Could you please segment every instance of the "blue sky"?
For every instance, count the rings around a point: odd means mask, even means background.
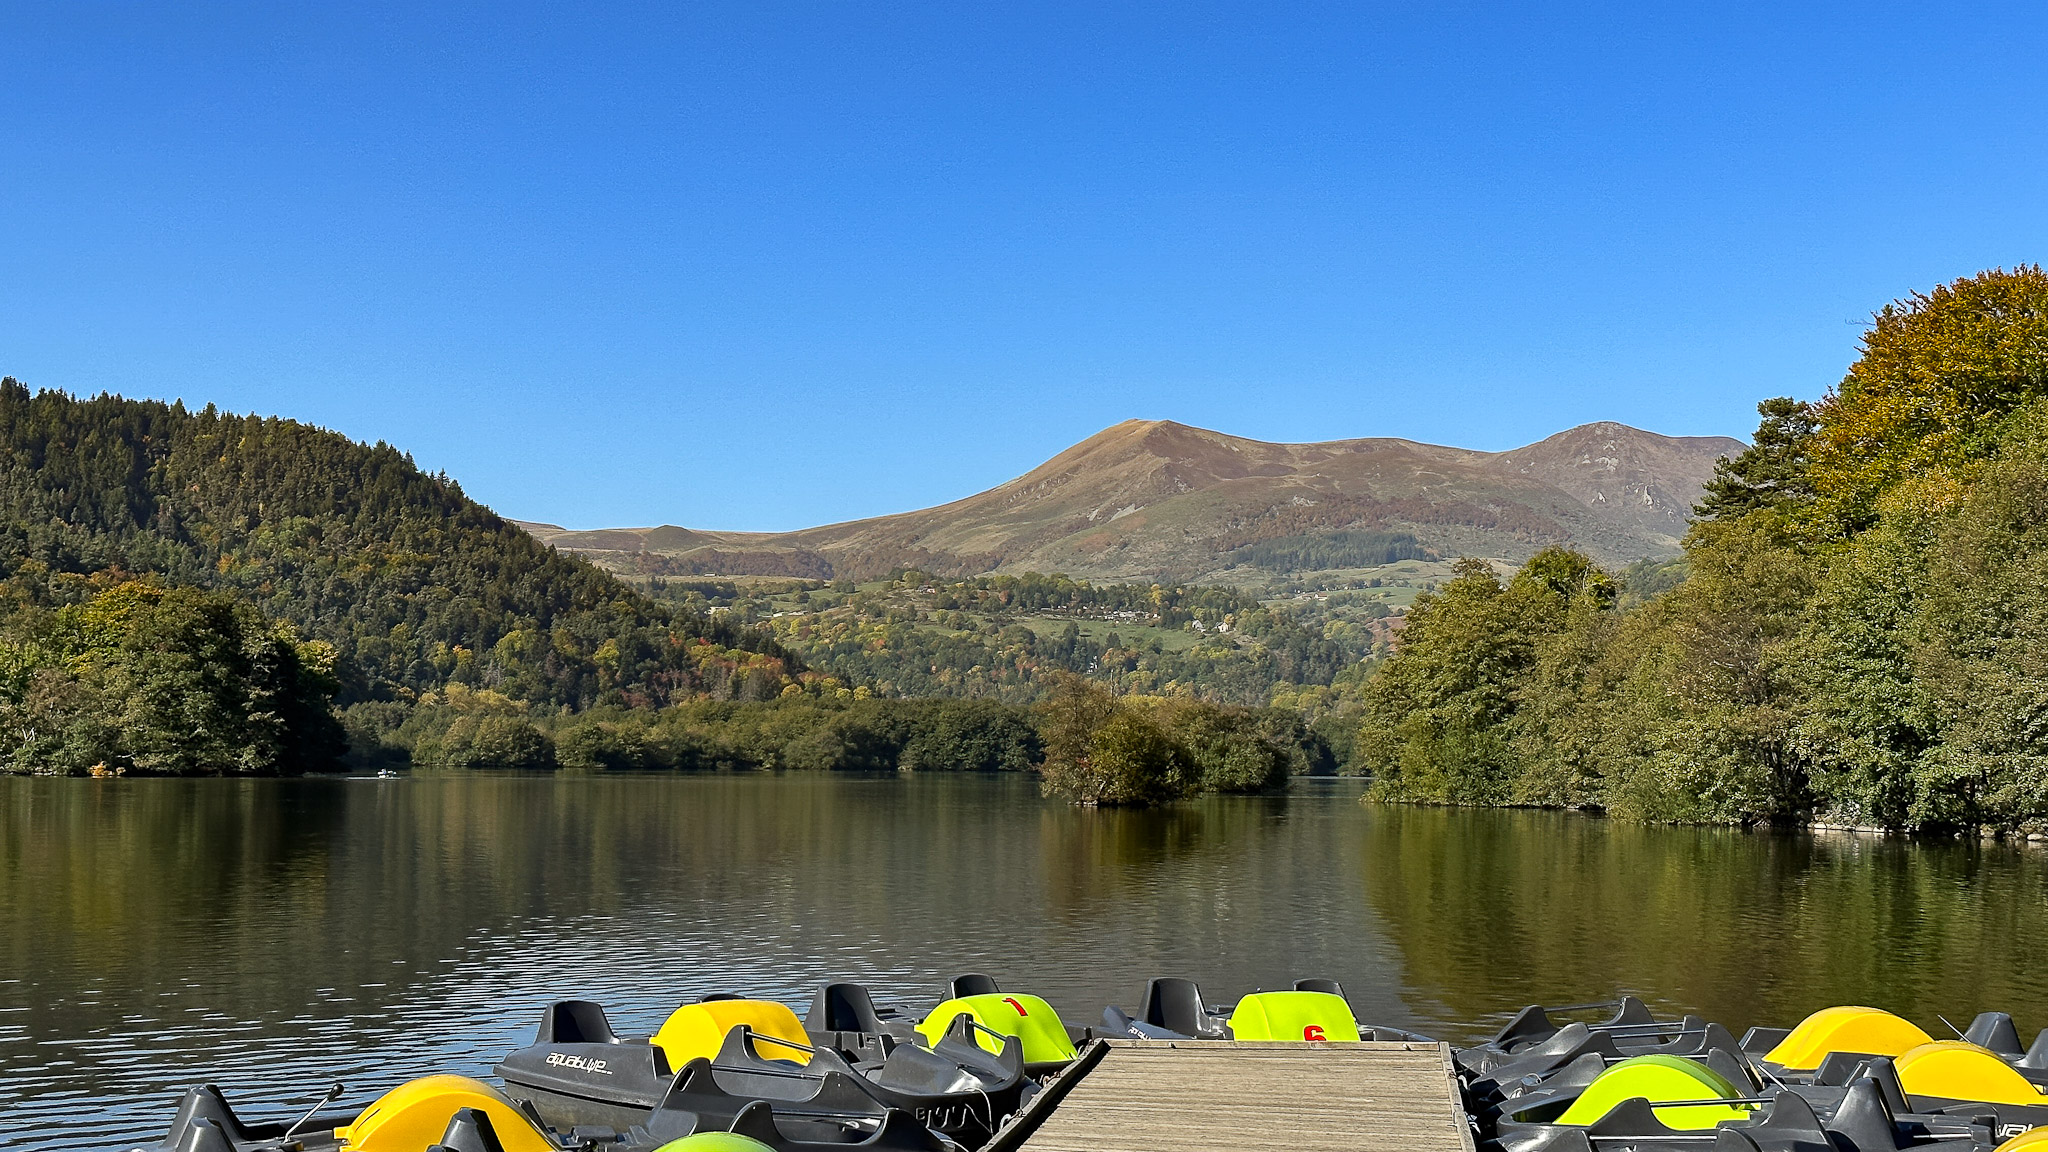
[[[0,5],[0,370],[36,386],[166,397],[294,417],[401,446],[504,514],[586,527],[622,524],[778,529],[919,507],[984,489],[1116,420],[1163,417],[1274,441],[1387,435],[1500,450],[1597,418],[1678,434],[1749,434],[1759,397],[1819,394],[1842,375],[1864,319],[1887,299],[1980,269],[2048,257],[2048,23],[2040,5],[1088,5],[674,4],[659,7],[65,3]]]

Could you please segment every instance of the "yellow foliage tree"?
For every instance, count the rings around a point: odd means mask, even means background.
[[[1960,498],[1976,468],[1996,447],[2013,415],[2027,403],[2048,394],[2048,275],[2038,265],[1986,271],[1884,307],[1863,339],[1863,352],[1835,391],[1817,405],[1819,425],[1812,448],[1810,471],[1825,514],[1850,531],[1867,526],[1882,509],[1881,499],[1904,480],[1915,482],[1911,500],[1952,502]]]

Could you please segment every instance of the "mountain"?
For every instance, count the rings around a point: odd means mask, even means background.
[[[1403,550],[1522,559],[1549,543],[1569,544],[1610,565],[1674,554],[1716,460],[1746,447],[1727,437],[1669,437],[1610,422],[1583,425],[1512,451],[1491,453],[1382,437],[1295,445],[1256,441],[1167,421],[1131,420],[1103,430],[1013,481],[939,507],[783,533],[709,532],[673,527],[568,531],[553,525],[526,525],[540,540],[623,569],[651,573],[867,578],[909,566],[949,577],[997,570],[1056,572],[1098,580],[1201,580],[1293,570],[1368,567]]]
[[[595,703],[662,703],[701,696],[771,697],[801,672],[801,664],[760,632],[656,602],[588,563],[546,547],[387,444],[368,445],[301,423],[105,395],[83,400],[55,391],[34,392],[10,378],[0,384],[0,622],[19,623],[30,639],[0,652],[11,676],[26,651],[50,648],[34,638],[40,611],[80,602],[111,582],[143,574],[165,586],[210,588],[326,644],[337,654],[343,703],[411,697],[460,683],[540,705],[582,707]]]

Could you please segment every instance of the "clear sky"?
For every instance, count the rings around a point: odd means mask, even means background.
[[[1820,394],[1842,374],[1865,318],[1888,299],[1981,269],[2048,258],[2048,9],[2038,4],[1673,5],[764,3],[621,6],[60,3],[0,5],[0,371],[39,387],[163,397],[294,417],[401,446],[504,514],[583,527],[630,524],[777,529],[920,507],[990,487],[1116,420],[1163,417],[1272,441],[1391,435],[1497,450],[1601,418],[1675,434],[1749,434],[1759,397]]]

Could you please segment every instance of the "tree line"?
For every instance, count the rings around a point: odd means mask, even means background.
[[[695,611],[721,611],[768,624],[777,643],[817,671],[894,697],[946,696],[1028,703],[1043,698],[1054,678],[1080,674],[1126,694],[1188,696],[1239,706],[1265,706],[1277,684],[1327,684],[1371,650],[1378,638],[1361,624],[1390,614],[1384,603],[1341,591],[1317,602],[1327,619],[1262,601],[1231,587],[1125,583],[1094,584],[1059,575],[1008,574],[947,581],[915,569],[863,586],[850,581],[754,584],[750,593],[731,581],[663,581],[649,586]]]
[[[363,769],[406,766],[427,770],[504,769],[599,771],[739,771],[762,770],[1047,772],[1048,791],[1093,803],[1144,805],[1203,792],[1250,792],[1274,788],[1292,774],[1333,770],[1327,747],[1290,711],[1229,707],[1182,699],[1118,697],[1079,677],[1068,677],[1050,699],[1032,708],[988,700],[876,698],[862,689],[826,694],[795,693],[763,702],[696,701],[658,710],[603,707],[576,713],[546,712],[494,692],[452,685],[409,708],[369,702],[345,712],[354,762]],[[1154,739],[1137,752],[1094,752],[1095,743],[1143,731]],[[1112,771],[1123,784],[1096,790],[1082,781]],[[1113,720],[1108,736],[1096,730]]]
[[[1385,565],[1408,559],[1434,559],[1433,554],[1421,545],[1413,533],[1370,530],[1350,530],[1308,535],[1293,535],[1264,540],[1238,548],[1230,554],[1239,563],[1282,571],[1323,570],[1341,568],[1367,568]]]
[[[1356,752],[1381,798],[1442,803],[1586,806],[1644,820],[1723,823],[1822,822],[1887,828],[2031,830],[2048,826],[2048,280],[2037,266],[1981,273],[1893,303],[1877,314],[1846,377],[1820,401],[1766,400],[1752,447],[1719,465],[1677,565],[1642,565],[1620,580],[1569,550],[1547,548],[1510,575],[1474,560],[1410,611],[1398,651],[1363,682]]]
[[[1087,584],[1056,576],[983,576],[930,590],[942,618],[985,612],[1005,621],[995,628],[918,628],[889,608],[854,617],[843,636],[820,638],[749,622],[708,602],[642,594],[582,560],[557,554],[386,444],[364,445],[308,425],[159,402],[35,392],[9,377],[0,389],[0,707],[1,771],[72,773],[279,773],[377,766],[627,769],[875,768],[1020,770],[1040,763],[1035,676],[1069,668],[1116,677],[1125,692],[1157,684],[1158,644],[1084,638],[1075,624],[1047,637],[1011,622],[1028,613],[1131,620],[1132,629],[1232,621],[1274,639],[1248,662],[1227,645],[1214,653],[1244,681],[1234,695],[1260,703],[1272,667],[1341,667],[1346,653],[1229,589]],[[1002,699],[915,700],[975,669],[1023,689]],[[1185,692],[1209,659],[1196,654],[1163,682]],[[830,666],[814,668],[784,640],[802,637]],[[924,591],[932,576],[908,570],[895,583]]]

